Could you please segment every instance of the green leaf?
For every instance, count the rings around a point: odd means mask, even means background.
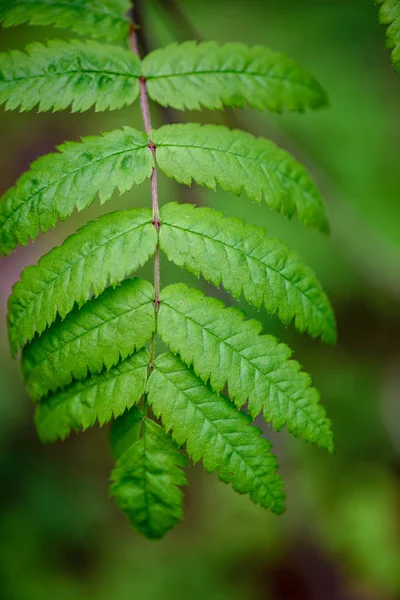
[[[181,520],[183,513],[183,496],[178,486],[187,485],[186,475],[182,470],[186,465],[186,459],[177,449],[171,438],[159,425],[145,417],[142,424],[141,438],[135,443],[121,456],[111,476],[113,483],[110,490],[117,504],[127,515],[134,529],[151,539],[160,539]]]
[[[145,388],[149,359],[149,354],[147,350],[143,349],[137,353],[120,362],[108,371],[103,370],[100,374],[92,376],[81,382],[75,382],[64,390],[42,400],[36,407],[35,420],[38,433],[43,442],[53,442],[58,439],[64,439],[73,431],[85,430],[93,425],[98,421],[100,426],[123,413],[126,408],[130,408],[140,400]]]
[[[193,365],[195,373],[205,382],[209,381],[211,386],[217,392],[221,392],[227,381],[231,398],[239,408],[249,401],[248,410],[254,419],[262,410],[265,420],[279,431],[287,424],[290,433],[332,451],[333,445],[330,424],[324,409],[319,403],[319,393],[311,385],[311,378],[305,373],[300,371],[300,365],[295,361],[289,359],[291,352],[287,346],[279,344],[273,336],[260,335],[261,324],[254,320],[244,321],[244,313],[234,308],[226,308],[220,300],[205,297],[201,291],[193,289],[183,284],[170,285],[162,291],[158,322],[158,333],[174,353],[179,353],[183,361],[189,366]]]
[[[81,308],[73,311],[61,322],[55,324],[40,337],[24,348],[22,356],[23,373],[29,392],[34,400],[41,398],[49,392],[70,384],[73,378],[80,380],[86,379],[88,372],[92,374],[101,372],[103,368],[109,369],[120,361],[145,345],[151,338],[155,328],[155,318],[153,304],[154,290],[149,282],[136,278],[124,282],[115,289],[109,288],[99,297],[90,301]]]
[[[400,72],[400,0],[377,0],[377,3],[380,5],[379,16],[381,24],[388,25],[386,38],[387,42],[387,47],[392,49],[392,61],[396,71]]]
[[[160,169],[180,183],[191,185],[192,181],[214,190],[218,183],[224,190],[240,196],[244,190],[250,199],[260,203],[263,199],[270,208],[289,217],[296,215],[307,225],[328,232],[328,226],[323,202],[315,185],[304,168],[287,153],[268,140],[255,137],[245,132],[236,130],[232,131],[222,126],[190,124],[166,125],[153,133],[153,141],[157,147],[157,162]]]
[[[258,308],[263,304],[270,313],[276,313],[284,324],[289,324],[294,318],[296,328],[302,332],[307,330],[314,337],[321,336],[324,341],[331,343],[336,340],[336,329],[334,316],[328,300],[311,269],[305,266],[297,255],[290,252],[286,244],[278,240],[266,238],[266,230],[259,227],[246,225],[243,221],[232,218],[225,218],[223,214],[208,208],[196,208],[192,205],[179,205],[172,202],[161,209],[160,247],[171,261],[198,276],[202,274],[204,278],[217,286],[221,284],[237,299],[243,294],[246,300]]]
[[[143,265],[155,250],[157,242],[157,235],[152,223],[152,212],[148,209],[133,209],[108,214],[86,225],[76,233],[67,238],[61,246],[53,249],[39,261],[38,265],[30,266],[22,272],[21,281],[16,284],[9,299],[8,323],[10,343],[14,353],[27,342],[31,341],[36,333],[40,334],[55,321],[57,314],[64,318],[73,308],[76,302],[80,307],[88,300],[92,292],[97,297],[108,285],[115,286],[127,276]]]
[[[320,84],[294,61],[284,55],[262,46],[250,47],[244,44],[229,43],[222,46],[214,42],[203,42],[199,44],[191,41],[181,44],[173,44],[150,53],[143,61],[143,74],[146,78],[148,92],[151,98],[164,106],[169,106],[181,110],[197,110],[203,107],[210,109],[221,109],[225,106],[234,107],[243,107],[247,104],[257,109],[280,112],[284,109],[295,111],[304,111],[306,107],[314,109],[326,105],[327,101],[326,95]]]
[[[142,425],[143,415],[136,405],[132,407],[119,416],[111,423],[110,432],[110,447],[113,458],[117,460],[139,439]],[[148,362],[150,358],[150,353],[147,352]],[[147,369],[146,371],[146,380],[147,378]],[[143,393],[144,389],[140,392]]]
[[[220,479],[226,483],[230,483],[238,493],[248,493],[254,502],[279,514],[284,511],[284,500],[283,483],[276,471],[277,467],[276,458],[270,451],[271,445],[266,439],[260,437],[260,430],[252,425],[250,416],[236,409],[227,398],[218,395],[200,381],[178,358],[171,354],[165,354],[158,357],[155,363],[155,369],[149,379],[147,387],[149,401],[156,416],[161,418],[166,430],[172,430],[172,436],[179,445],[186,443],[186,450],[194,462],[203,460],[204,468],[209,472],[217,471]]]
[[[10,189],[0,201],[0,253],[8,254],[19,244],[26,245],[30,239],[35,239],[41,229],[44,233],[57,224],[58,218],[62,221],[72,214],[75,209],[79,211],[90,206],[98,195],[102,204],[110,199],[116,188],[122,193],[131,189],[134,184],[139,185],[151,174],[154,163],[151,151],[148,147],[148,138],[146,133],[129,128],[108,133],[98,137],[87,137],[80,143],[69,142],[58,147],[59,152],[41,157],[31,165],[31,169],[20,178],[15,187]]]
[[[0,8],[0,21],[4,27],[16,26],[25,23],[32,25],[53,25],[60,28],[69,28],[80,34],[100,38],[104,38],[115,41],[123,39],[128,35],[129,27],[129,20],[126,15],[130,7],[130,0],[80,0],[2,0]]]
[[[98,111],[102,111],[121,108],[134,102],[139,94],[140,61],[134,53],[116,46],[106,45],[91,41],[86,43],[78,41],[69,42],[56,40],[45,44],[33,43],[28,45],[25,53],[16,50],[0,54],[0,104],[6,103],[5,108],[11,110],[19,107],[21,111],[30,111],[38,104],[38,112],[63,110],[71,106],[72,112],[82,112],[94,107]]]

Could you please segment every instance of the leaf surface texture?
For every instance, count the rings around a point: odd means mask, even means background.
[[[21,281],[16,284],[9,299],[8,324],[10,341],[14,353],[32,339],[35,333],[41,334],[60,315],[63,319],[73,308],[76,302],[80,307],[88,300],[92,292],[97,297],[108,285],[115,286],[146,262],[156,249],[157,235],[152,223],[152,212],[148,209],[133,209],[124,211],[119,211],[105,215],[83,227],[64,241],[60,247],[56,247],[40,259],[39,264],[27,268],[22,272]]]
[[[307,331],[314,337],[321,336],[324,341],[332,343],[336,338],[336,329],[334,316],[328,300],[312,270],[304,264],[298,256],[290,251],[286,244],[278,240],[268,238],[265,230],[259,227],[247,225],[239,219],[227,218],[220,212],[207,208],[196,208],[192,205],[179,205],[172,202],[161,209],[160,247],[171,261],[197,276],[201,275],[216,286],[223,285],[236,299],[243,295],[247,301],[258,308],[263,304],[270,313],[276,313],[284,324],[288,324],[294,319],[295,326],[301,332]]]
[[[21,176],[16,185],[7,192],[0,201],[0,253],[7,254],[19,244],[26,245],[30,239],[35,239],[40,231],[45,232],[56,225],[58,220],[64,221],[75,209],[79,211],[90,206],[98,195],[101,204],[110,199],[116,189],[123,193],[140,184],[151,174],[154,163],[151,151],[148,147],[148,138],[145,133],[127,127],[123,130],[117,130],[98,137],[86,137],[81,143],[69,142],[58,147],[59,152],[41,157],[31,165],[31,170]]]
[[[232,107],[243,107],[247,104],[257,109],[280,112],[284,109],[292,111],[303,111],[307,108],[315,109],[325,105],[327,101],[325,93],[319,83],[294,61],[283,54],[275,52],[263,46],[250,47],[243,44],[230,43],[223,45],[212,42],[197,43],[190,41],[182,44],[173,44],[150,53],[143,61],[143,73],[147,80],[147,87],[150,97],[161,105],[181,110],[197,110],[203,107],[209,109],[221,109],[225,106]]]
[[[179,451],[171,438],[162,427],[149,419],[144,417],[142,424],[141,436],[120,458],[111,476],[113,482],[110,491],[119,507],[126,513],[134,529],[152,539],[160,539],[181,520],[183,513],[183,498],[182,493],[178,486],[187,485],[186,475],[182,469],[186,466],[186,459]]]
[[[38,112],[66,110],[70,105],[72,112],[82,112],[94,107],[96,111],[118,109],[135,101],[139,93],[140,62],[134,53],[119,47],[91,41],[85,43],[78,41],[68,42],[56,40],[50,41],[46,45],[39,43],[32,43],[27,46],[25,52],[15,50],[0,54],[0,104],[5,102],[5,107],[10,110],[18,108],[22,111],[28,111],[38,106]]]
[[[179,446],[186,444],[187,452],[194,462],[203,461],[204,468],[209,472],[217,471],[219,479],[226,483],[231,483],[233,488],[239,493],[248,494],[254,502],[279,514],[284,511],[284,500],[283,483],[276,471],[277,467],[276,458],[270,451],[271,445],[266,439],[260,437],[260,430],[250,424],[251,420],[250,416],[236,409],[226,397],[218,395],[206,385],[173,354],[167,353],[156,358],[155,368],[149,379],[147,388],[149,401],[156,416],[161,417],[164,427],[172,432],[172,436]]]
[[[81,380],[86,379],[87,375],[101,372],[103,368],[109,369],[120,361],[145,345],[151,339],[155,326],[153,303],[154,292],[151,284],[138,278],[124,281],[115,289],[109,288],[99,297],[89,301],[82,308],[74,310],[61,322],[55,324],[29,345],[24,348],[22,358],[23,374],[30,394],[34,400],[43,397],[49,392],[70,384],[73,379]]]
[[[68,0],[2,0],[0,8],[0,21],[4,27],[16,26],[25,23],[32,25],[53,25],[60,28],[69,28],[82,35],[88,35],[98,38],[103,38],[114,41],[123,39],[127,36],[129,29],[129,21],[126,15],[130,7],[129,0]]]
[[[319,393],[311,385],[311,378],[300,370],[300,364],[290,359],[291,351],[287,346],[278,343],[274,336],[260,335],[261,324],[254,320],[244,321],[244,313],[234,308],[226,308],[220,300],[205,297],[202,292],[182,284],[170,285],[162,291],[158,323],[158,331],[165,343],[189,366],[193,365],[195,373],[205,382],[209,382],[215,392],[219,392],[228,384],[230,398],[241,408],[248,400],[248,410],[254,419],[262,411],[267,423],[271,423],[278,432],[287,424],[289,432],[309,442],[317,444],[332,451],[333,447],[331,428],[324,409],[319,403]]]
[[[143,349],[137,353],[120,362],[108,371],[104,370],[99,374],[95,375],[83,381],[76,381],[64,390],[42,400],[37,406],[35,416],[36,426],[41,440],[45,442],[53,442],[59,439],[64,439],[73,431],[85,430],[92,426],[98,421],[100,426],[123,413],[126,408],[130,408],[139,401],[145,389],[149,359],[149,354],[147,350]]]
[[[269,208],[288,217],[296,215],[307,225],[326,232],[328,228],[324,205],[317,188],[305,169],[286,152],[267,139],[255,137],[248,133],[237,130],[232,131],[222,126],[190,124],[177,124],[165,126],[153,132],[152,138],[157,147],[157,164],[168,176],[186,185],[191,185],[191,181],[214,190],[218,184],[226,191],[239,196],[244,191],[250,199],[259,203],[264,201]]]

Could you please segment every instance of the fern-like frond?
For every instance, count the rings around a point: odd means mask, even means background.
[[[126,15],[130,7],[130,0],[2,0],[0,7],[0,21],[3,27],[16,26],[25,23],[32,25],[53,25],[60,28],[69,28],[80,34],[114,41],[126,38],[129,28],[129,20]]]
[[[104,370],[99,374],[91,377],[83,381],[75,382],[65,389],[44,399],[38,403],[35,414],[36,427],[40,438],[45,442],[53,442],[57,439],[65,439],[72,431],[81,431],[93,426],[98,421],[100,426],[123,413],[126,408],[130,408],[139,401],[145,389],[149,360],[149,353],[145,348],[120,362],[108,371]]]
[[[22,272],[21,281],[16,284],[9,299],[8,324],[10,344],[14,353],[32,339],[36,333],[40,334],[53,323],[58,313],[63,319],[73,308],[76,302],[80,307],[88,300],[92,292],[96,297],[109,285],[114,286],[145,263],[155,250],[157,242],[156,230],[152,224],[152,212],[148,209],[133,209],[108,214],[86,225],[65,240],[61,246],[55,248],[41,258],[38,265],[30,266]]]
[[[38,104],[38,112],[63,110],[70,106],[72,112],[83,112],[95,106],[96,111],[114,110],[133,103],[139,95],[140,62],[135,54],[117,46],[106,45],[91,41],[84,43],[80,41],[67,42],[56,40],[45,44],[37,43],[29,44],[26,48],[26,53],[14,50],[0,55],[0,104],[5,103],[5,108],[9,110],[19,108],[21,112],[31,110]]]
[[[149,282],[137,278],[124,281],[120,287],[106,289],[103,294],[70,313],[63,321],[55,324],[24,348],[22,356],[23,374],[30,394],[34,400],[71,383],[72,379],[83,380],[90,374],[100,373],[103,368],[109,369],[123,359],[142,347],[151,339],[155,326],[155,318],[153,306],[154,290]]]
[[[255,418],[262,410],[266,421],[279,431],[287,424],[289,432],[311,443],[315,443],[332,451],[332,432],[324,409],[319,403],[319,393],[311,385],[311,378],[305,373],[300,371],[300,365],[295,361],[289,359],[291,352],[287,346],[278,343],[273,336],[260,335],[261,324],[254,320],[244,321],[244,313],[234,308],[226,308],[220,300],[205,297],[201,291],[193,289],[183,284],[170,285],[162,291],[158,323],[158,331],[164,341],[174,353],[179,353],[183,361],[189,366],[193,365],[195,372],[204,382],[208,382],[216,392],[220,392],[228,381],[229,395],[239,408],[248,400],[249,413]]]
[[[192,205],[180,205],[171,202],[161,209],[160,247],[171,261],[186,269],[197,276],[201,275],[216,286],[223,285],[235,298],[239,298],[242,293],[247,301],[258,308],[263,304],[270,313],[277,313],[282,322],[288,325],[294,318],[297,329],[302,332],[308,330],[313,337],[321,336],[324,341],[334,343],[336,336],[335,319],[328,300],[311,269],[305,266],[299,257],[290,251],[284,243],[278,240],[267,238],[265,230],[259,227],[247,225],[239,219],[227,218],[220,212],[207,208],[196,208]]]
[[[147,418],[143,418],[140,437],[118,460],[116,466],[111,475],[112,483],[110,490],[117,504],[127,515],[134,529],[152,539],[160,539],[182,519],[183,513],[183,495],[178,486],[187,485],[186,475],[182,469],[186,466],[187,461],[184,455],[180,453],[170,436],[161,426]]]
[[[225,289],[237,300],[245,300],[316,338],[334,343],[337,331],[332,308],[314,274],[282,241],[268,238],[265,230],[208,208],[171,203],[160,209],[157,172],[188,186],[194,184],[248,198],[286,217],[297,217],[306,225],[327,233],[330,229],[321,195],[307,170],[274,142],[222,126],[188,123],[152,128],[149,100],[180,110],[222,109],[249,106],[261,110],[302,112],[324,106],[328,100],[322,86],[296,62],[265,47],[211,42],[172,44],[141,59],[132,0],[0,0],[0,28],[25,24],[69,28],[86,37],[103,38],[104,43],[91,40],[32,42],[24,49],[0,53],[0,104],[7,110],[61,111],[68,108],[73,112],[114,110],[134,104],[139,95],[144,132],[129,127],[59,146],[56,152],[39,158],[0,199],[0,257],[37,238],[76,212],[128,191],[151,177],[151,208],[111,212],[87,224],[24,271],[14,287],[8,303],[8,330],[12,353],[21,355],[22,376],[34,404],[36,429],[42,441],[50,442],[110,421],[110,443],[115,466],[111,476],[110,492],[137,531],[152,539],[160,539],[182,519],[187,456],[256,503],[280,515],[285,509],[284,485],[270,444],[252,421],[263,416],[267,424],[333,451],[331,425],[308,374],[291,357],[290,349],[270,335],[262,335],[260,322],[245,319],[244,313],[183,284],[170,285],[161,291],[159,252],[194,275]],[[389,25],[388,38],[395,58],[399,50],[395,0],[375,0],[381,4],[381,20]],[[133,275],[152,255],[155,286]],[[158,357],[159,344],[168,346],[168,352]]]
[[[143,61],[143,73],[146,78],[148,92],[151,98],[164,106],[169,106],[181,110],[197,110],[203,107],[210,109],[221,109],[225,106],[232,107],[243,107],[247,104],[252,107],[263,110],[267,109],[278,112],[287,109],[293,111],[303,111],[307,108],[315,109],[327,104],[326,94],[318,82],[295,62],[283,54],[275,52],[263,46],[250,47],[243,44],[229,43],[222,46],[214,42],[203,42],[199,44],[190,40],[182,44],[173,44],[150,53]]]
[[[244,190],[250,199],[260,203],[263,199],[268,207],[288,217],[296,215],[307,225],[325,232],[329,229],[322,199],[314,183],[305,169],[286,152],[280,149],[271,141],[237,130],[232,131],[222,126],[190,124],[166,125],[153,133],[153,140],[157,147],[157,164],[168,176],[186,185],[191,185],[192,181],[214,190],[217,184],[227,191],[239,196]]]
[[[381,23],[388,26],[386,38],[388,48],[392,49],[392,61],[396,71],[400,72],[400,0],[376,0],[380,6],[379,15]]]
[[[30,239],[35,239],[41,229],[44,233],[55,226],[58,220],[64,220],[73,213],[74,209],[81,210],[91,205],[98,194],[101,203],[109,200],[116,188],[121,193],[130,190],[134,184],[140,185],[151,174],[154,163],[151,151],[148,147],[148,138],[145,133],[129,128],[108,133],[98,137],[86,137],[81,143],[69,142],[58,147],[59,152],[41,157],[31,165],[31,170],[21,176],[15,187],[10,189],[0,201],[0,254],[7,254],[19,244],[26,245]]]
[[[260,437],[260,430],[252,425],[250,416],[236,409],[226,397],[218,395],[207,386],[173,354],[168,353],[158,357],[155,363],[155,368],[149,379],[147,387],[149,401],[156,415],[161,418],[166,430],[172,430],[173,439],[180,445],[186,444],[186,450],[195,463],[202,458],[205,469],[209,472],[217,471],[219,478],[226,483],[231,483],[236,492],[249,494],[254,502],[279,514],[284,511],[284,500],[283,483],[276,471],[277,467],[276,458],[270,451],[270,443],[265,439]]]

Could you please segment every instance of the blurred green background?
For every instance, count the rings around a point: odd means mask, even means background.
[[[191,37],[264,44],[290,54],[317,76],[330,95],[331,106],[323,111],[301,115],[265,115],[252,110],[217,113],[161,113],[153,106],[154,122],[174,119],[221,123],[270,138],[290,151],[310,169],[326,199],[333,229],[329,240],[242,198],[195,188],[189,191],[161,178],[161,203],[176,201],[210,205],[252,223],[264,225],[271,235],[285,239],[315,269],[333,303],[338,320],[339,343],[331,349],[281,326],[264,312],[246,311],[263,321],[265,329],[294,346],[296,358],[311,372],[333,422],[336,444],[334,457],[267,428],[287,483],[288,509],[284,517],[273,517],[196,467],[189,468],[190,486],[186,491],[184,522],[162,542],[148,542],[135,534],[108,496],[108,476],[112,467],[106,428],[94,429],[51,447],[39,445],[34,428],[32,406],[23,389],[17,365],[9,356],[5,324],[7,296],[22,270],[81,225],[100,214],[119,208],[150,205],[148,183],[100,207],[98,203],[0,262],[0,596],[4,600],[154,599],[203,599],[388,600],[400,597],[400,196],[398,152],[400,140],[400,80],[390,66],[390,56],[384,46],[385,30],[378,25],[377,9],[371,0],[180,0],[180,6],[188,22],[173,10],[174,2],[141,1],[143,28],[150,48]],[[5,191],[36,157],[51,151],[61,142],[127,125],[142,127],[138,106],[109,114],[36,114],[0,113],[0,193]],[[23,47],[28,41],[70,36],[63,30],[24,27],[0,31],[0,50]],[[193,279],[164,261],[161,268],[163,283]],[[231,302],[228,297],[200,282],[204,289]]]

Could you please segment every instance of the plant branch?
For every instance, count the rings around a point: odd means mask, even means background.
[[[154,256],[154,288],[155,292],[154,299],[154,308],[156,320],[156,328],[153,337],[151,346],[150,369],[152,371],[154,363],[156,350],[157,319],[160,301],[160,258],[159,245],[158,242]],[[145,78],[140,78],[140,104],[144,126],[149,138],[149,146],[155,161],[156,157],[156,148],[151,138],[152,134],[152,128],[150,110]],[[157,170],[156,163],[152,170],[151,183],[152,207],[152,222],[158,234],[160,226],[159,213],[158,183],[157,180]],[[137,32],[138,30],[138,24],[132,23],[130,33],[130,46],[133,52],[140,58],[139,44]],[[145,397],[143,409],[145,413],[147,405],[147,400]]]
[[[139,5],[139,1],[137,0],[133,4],[131,11],[131,20],[135,29],[135,36],[133,41],[135,45],[134,51],[140,58],[140,55],[147,55],[152,48],[149,47],[148,41],[143,32],[143,17],[141,9]],[[132,44],[132,38],[131,41]]]

